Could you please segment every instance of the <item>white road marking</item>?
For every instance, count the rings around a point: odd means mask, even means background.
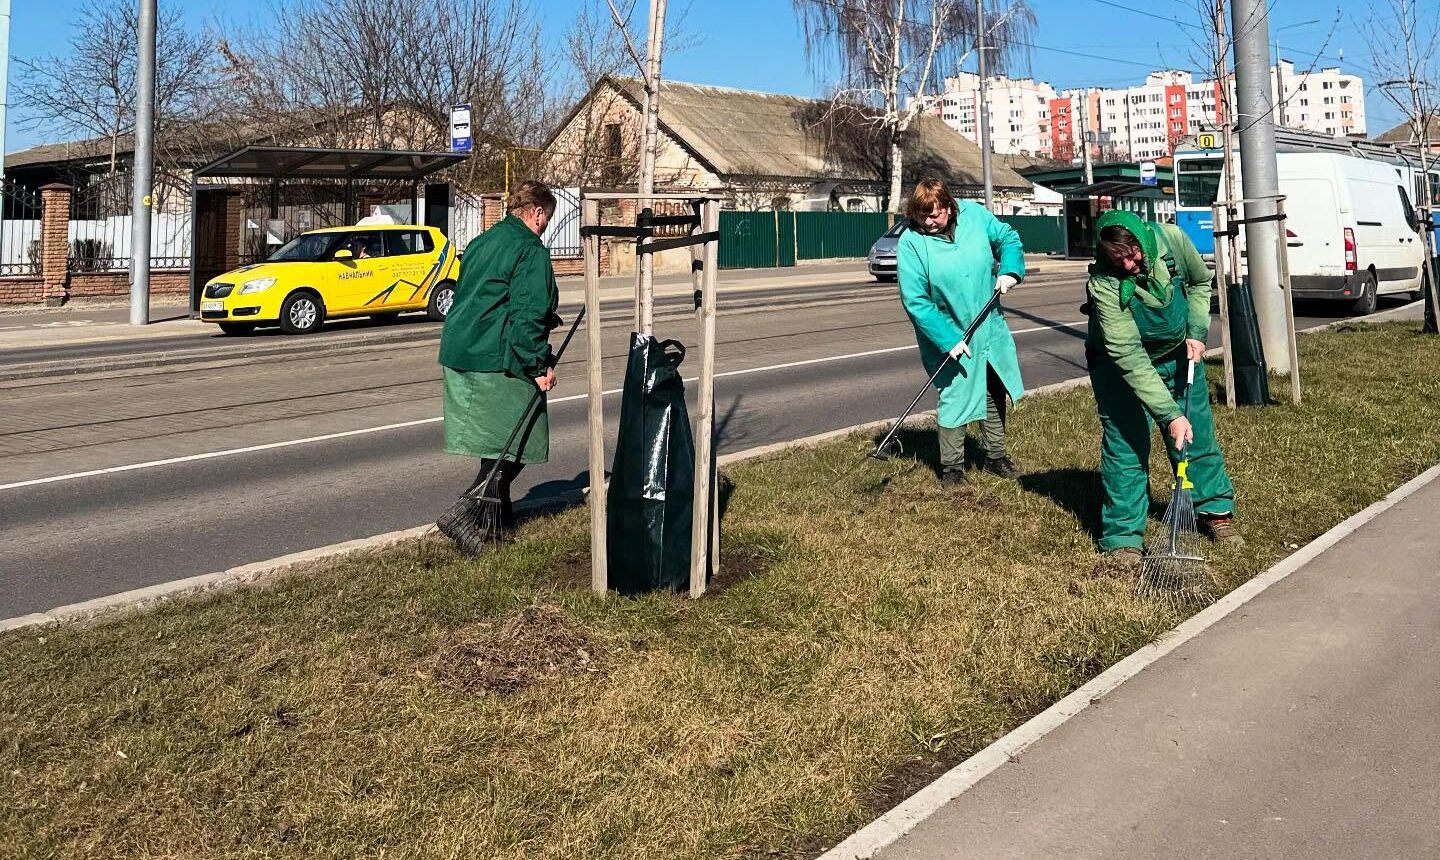
[[[206,460],[384,432],[441,422],[443,416],[428,418],[295,439],[110,467],[16,482],[0,485],[0,491],[10,490],[99,476]],[[917,345],[910,345],[877,349],[854,353],[716,373],[716,378],[725,378],[900,352],[917,350]],[[1085,321],[1046,326],[1040,326],[1012,331],[1012,335],[1017,335],[1072,327]],[[587,393],[549,399],[550,405],[586,399]],[[622,388],[603,391],[603,396],[611,396],[621,393]],[[695,382],[699,377],[686,377],[685,382]]]

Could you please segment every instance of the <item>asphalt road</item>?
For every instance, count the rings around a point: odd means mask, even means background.
[[[340,353],[309,354],[0,384],[7,405],[0,422],[0,618],[430,522],[469,484],[475,463],[443,454],[434,340]],[[924,378],[915,355],[913,332],[891,287],[855,281],[805,293],[739,295],[722,306],[716,402],[722,453],[891,417],[905,407]],[[1012,293],[1006,306],[1027,384],[1034,386],[1083,375],[1082,274],[1040,272]],[[551,397],[552,461],[525,471],[516,483],[517,496],[532,502],[585,485],[584,348],[576,348],[560,368],[561,383]],[[605,328],[606,390],[618,389],[624,364],[626,329]],[[696,326],[688,313],[663,313],[656,332],[694,344]],[[619,397],[605,398],[613,437]],[[1301,326],[1327,321],[1325,317],[1304,316]],[[688,377],[698,371],[698,355],[685,368]]]

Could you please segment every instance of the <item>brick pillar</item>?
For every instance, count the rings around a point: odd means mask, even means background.
[[[500,221],[505,216],[505,209],[502,195],[498,193],[481,194],[482,206],[482,230],[488,230]]]
[[[240,266],[241,243],[241,235],[243,224],[243,199],[239,193],[232,193],[226,197],[223,225],[222,262],[221,271],[230,271]]]
[[[52,183],[41,188],[42,207],[41,220],[41,265],[42,295],[46,305],[57,306],[64,304],[68,297],[69,274],[68,269],[69,246],[68,235],[73,188],[63,183]]]

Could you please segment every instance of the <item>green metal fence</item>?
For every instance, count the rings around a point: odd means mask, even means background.
[[[722,268],[793,266],[797,260],[811,260],[866,257],[873,243],[889,228],[889,217],[884,213],[736,211],[720,212],[720,233],[719,261]],[[1065,241],[1063,219],[1057,216],[1000,216],[1001,220],[1015,228],[1027,253],[1064,253]]]
[[[722,268],[793,266],[797,260],[831,259],[866,256],[874,242],[888,228],[888,216],[882,213],[735,211],[720,212],[720,230],[719,263]]]
[[[779,265],[777,233],[774,211],[739,211],[721,210],[720,215],[720,237],[718,255],[720,268],[737,268],[770,267]]]
[[[1066,249],[1065,233],[1063,219],[1057,216],[998,215],[1001,221],[1008,224],[1016,230],[1027,253],[1064,253]]]
[[[866,256],[874,242],[888,229],[888,216],[884,213],[802,212],[795,213],[798,258],[803,260],[826,259]]]

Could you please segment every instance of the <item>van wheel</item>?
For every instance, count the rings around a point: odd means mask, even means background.
[[[444,321],[453,305],[455,294],[455,283],[446,281],[437,285],[431,294],[427,308],[427,314],[430,319],[436,321]]]
[[[1374,270],[1368,270],[1363,277],[1361,296],[1353,303],[1352,310],[1354,314],[1363,316],[1375,313],[1378,303],[1378,283]]]
[[[304,291],[298,291],[287,296],[280,309],[280,327],[286,334],[308,334],[318,331],[322,326],[325,315],[325,309],[322,301],[316,294]]]

